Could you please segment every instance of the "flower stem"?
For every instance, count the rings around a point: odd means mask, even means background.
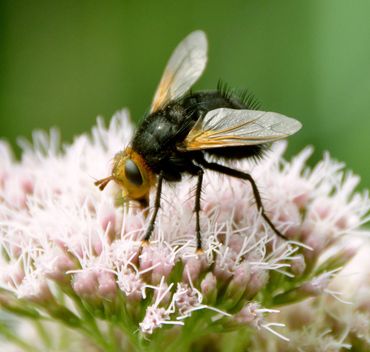
[[[38,349],[30,345],[23,340],[13,332],[13,331],[3,324],[0,324],[0,334],[2,335],[8,340],[12,342],[23,350],[27,352],[36,352],[39,350]]]
[[[38,333],[38,334],[43,342],[46,349],[50,349],[52,346],[51,336],[49,335],[45,329],[45,328],[41,322],[42,321],[36,320],[35,319],[34,324],[36,329]]]

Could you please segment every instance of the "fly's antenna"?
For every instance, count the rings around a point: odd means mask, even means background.
[[[96,181],[94,184],[99,187],[99,188],[102,192],[104,189],[111,180],[113,180],[113,176],[109,176],[109,177],[104,178]]]

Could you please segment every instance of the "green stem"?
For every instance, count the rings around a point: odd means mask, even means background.
[[[207,312],[194,312],[192,317],[187,318],[183,327],[181,327],[179,335],[170,343],[168,345],[164,346],[162,350],[171,352],[174,351],[184,352],[189,351],[191,344],[197,340],[201,336],[205,334],[209,331],[204,324],[207,319]]]
[[[137,332],[137,328],[133,329],[135,328],[130,329],[123,321],[119,321],[118,323],[117,321],[117,325],[120,329],[123,334],[128,340],[131,345],[132,348],[136,351],[141,351],[141,345],[139,341],[138,334],[138,333],[133,332],[136,330]]]
[[[116,334],[115,327],[112,323],[109,323],[108,327],[109,337],[111,343],[112,349],[112,351],[117,352],[118,352],[121,350],[118,342]]]
[[[102,347],[105,352],[115,352],[115,349],[113,349],[110,343],[106,341],[105,337],[104,336],[100,330],[94,318],[88,313],[84,315],[84,320],[85,324],[82,330],[86,333],[101,347]]]
[[[73,295],[70,295],[82,317],[82,323],[77,326],[80,330],[88,336],[99,346],[106,352],[115,352],[111,345],[106,340],[104,336],[100,330],[97,324],[95,319],[77,296]]]
[[[39,350],[24,341],[18,336],[10,329],[4,325],[0,325],[0,334],[4,336],[8,341],[10,341],[19,347],[23,350],[27,352],[36,352]]]
[[[34,323],[35,326],[38,333],[40,337],[43,342],[44,346],[48,349],[50,349],[52,346],[51,336],[47,333],[44,326],[43,325],[39,320],[35,320]]]
[[[141,346],[140,340],[138,332],[138,326],[136,325],[134,317],[130,313],[128,309],[127,310],[128,305],[121,293],[117,298],[117,310],[119,313],[114,320],[110,319],[110,323],[114,325],[120,329],[123,334],[128,340],[132,348],[136,351],[142,351]]]

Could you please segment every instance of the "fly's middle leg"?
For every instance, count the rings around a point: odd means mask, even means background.
[[[142,241],[142,245],[146,245],[149,241],[151,236],[154,229],[155,223],[159,208],[160,208],[160,202],[162,189],[163,177],[163,173],[161,172],[158,177],[156,195],[155,197],[154,208],[150,221],[143,240]]]

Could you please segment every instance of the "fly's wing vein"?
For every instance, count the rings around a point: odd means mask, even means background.
[[[199,78],[205,69],[207,61],[207,50],[208,46],[205,33],[201,31],[194,31],[187,36],[175,49],[167,64],[153,100],[151,108],[151,113],[158,111],[171,101],[180,98],[189,91],[191,87]]]
[[[294,119],[275,112],[267,112],[252,110],[238,110],[225,108],[221,108],[210,111],[203,117],[198,120],[185,139],[182,145],[179,149],[184,150],[197,150],[222,147],[239,146],[246,146],[267,143],[282,139],[297,132],[302,126],[300,122]]]

